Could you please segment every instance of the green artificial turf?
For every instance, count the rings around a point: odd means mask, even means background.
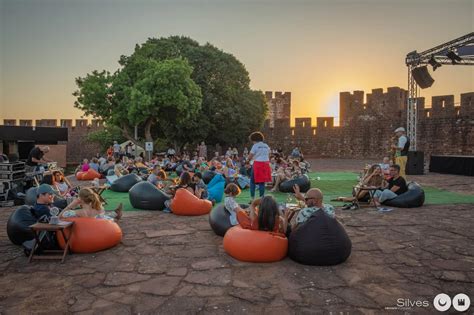
[[[335,206],[341,206],[342,202],[334,202],[329,200],[342,196],[350,196],[354,185],[357,184],[357,178],[358,174],[350,172],[314,172],[309,174],[311,181],[311,187],[320,188],[324,195],[324,203],[329,203]],[[474,203],[474,195],[461,194],[440,189],[428,186],[423,187],[425,194],[425,204],[447,204]],[[121,202],[125,211],[134,211],[139,209],[133,208],[129,201],[128,193],[120,193],[107,190],[101,195],[106,199],[108,204],[104,207],[108,210],[112,210]],[[240,203],[248,203],[250,200],[250,191],[246,189],[235,199]],[[273,195],[278,202],[286,202],[289,194],[285,193],[270,193],[267,189],[266,194]]]

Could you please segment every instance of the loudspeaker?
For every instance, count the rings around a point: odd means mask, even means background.
[[[422,151],[409,151],[408,153],[406,169],[406,174],[409,175],[423,175],[424,173],[424,152]]]
[[[420,88],[424,89],[430,87],[431,87],[434,82],[434,80],[431,76],[426,65],[421,67],[417,67],[412,70],[412,75],[414,79]]]

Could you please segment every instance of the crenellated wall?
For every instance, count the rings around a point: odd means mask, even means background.
[[[389,87],[385,93],[382,89],[375,89],[365,95],[363,91],[340,92],[340,119],[339,126],[335,126],[333,117],[318,117],[314,120],[310,117],[295,118],[295,127],[290,126],[291,100],[291,92],[265,92],[269,108],[269,115],[262,129],[271,147],[280,147],[288,152],[295,146],[301,147],[304,154],[308,156],[321,157],[364,158],[380,158],[388,154],[394,129],[401,126],[406,127],[406,113],[407,91],[398,87]],[[431,108],[425,108],[425,98],[418,98],[418,151],[424,151],[426,160],[433,154],[474,155],[474,92],[461,94],[459,105],[455,104],[453,95],[434,96],[431,101]],[[102,122],[98,120],[76,119],[73,127],[73,119],[60,119],[59,126],[68,128],[67,159],[68,163],[78,163],[84,158],[89,158],[99,152],[100,146],[87,140],[87,134],[104,128]],[[36,126],[56,127],[59,121],[55,119],[36,120]],[[5,119],[3,124],[16,125],[17,119]],[[32,125],[32,120],[20,120],[19,125]]]
[[[280,147],[288,152],[295,146],[299,146],[306,155],[318,157],[365,158],[380,158],[389,153],[394,129],[401,126],[406,127],[406,115],[407,91],[398,87],[389,87],[385,93],[382,89],[374,89],[365,96],[363,91],[345,92],[340,92],[340,126],[334,126],[334,117],[317,117],[314,125],[311,117],[295,118],[295,127],[291,127],[289,119],[277,119],[273,122],[267,121],[263,130],[270,145]],[[431,102],[432,108],[425,108],[425,98],[418,98],[418,151],[424,151],[427,160],[431,154],[445,154],[474,155],[474,92],[461,94],[461,101],[459,106],[455,106],[453,95],[437,96],[433,97]]]

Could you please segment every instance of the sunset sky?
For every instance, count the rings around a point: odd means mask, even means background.
[[[186,35],[202,43],[208,42],[236,56],[248,69],[253,89],[292,92],[292,117],[338,116],[339,92],[394,86],[407,87],[407,71],[404,60],[407,53],[414,50],[421,51],[474,31],[474,0],[440,0],[290,1],[255,0],[251,1],[199,0],[175,1],[109,0],[0,0],[0,119],[80,118],[81,112],[73,108],[74,79],[96,69],[114,71],[118,68],[117,60],[121,54],[130,55],[136,43],[144,43],[148,37],[166,37],[172,35]],[[422,91],[422,96],[455,94],[455,102],[459,102],[459,93],[474,91],[474,67],[443,66],[433,74],[435,82],[432,88]]]

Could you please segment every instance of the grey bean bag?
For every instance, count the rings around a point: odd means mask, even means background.
[[[149,210],[162,210],[166,207],[164,206],[165,201],[171,198],[165,193],[152,184],[146,181],[143,181],[136,184],[130,189],[129,194],[129,198],[130,202],[134,208],[138,209]]]
[[[110,188],[112,191],[119,192],[127,192],[137,183],[142,181],[142,178],[140,177],[136,174],[130,174],[123,176],[114,181]]]
[[[311,187],[311,183],[309,177],[306,175],[302,175],[302,176],[295,179],[289,180],[286,181],[280,184],[279,189],[281,192],[290,193],[294,192],[293,187],[296,184],[298,184],[301,192],[307,192]]]
[[[13,244],[20,245],[24,242],[33,239],[34,235],[29,226],[36,223],[37,220],[30,210],[30,206],[25,205],[16,209],[10,216],[7,223],[7,234],[10,240]]]
[[[420,207],[424,204],[425,198],[424,190],[416,183],[412,182],[408,184],[408,191],[396,197],[396,198],[384,201],[383,205],[392,206],[390,207],[409,208]]]
[[[230,212],[226,210],[223,202],[212,209],[209,215],[209,222],[211,227],[215,233],[220,236],[224,236],[228,229],[229,229],[233,226],[230,223]],[[248,205],[240,204],[240,207],[244,209],[248,207]]]

